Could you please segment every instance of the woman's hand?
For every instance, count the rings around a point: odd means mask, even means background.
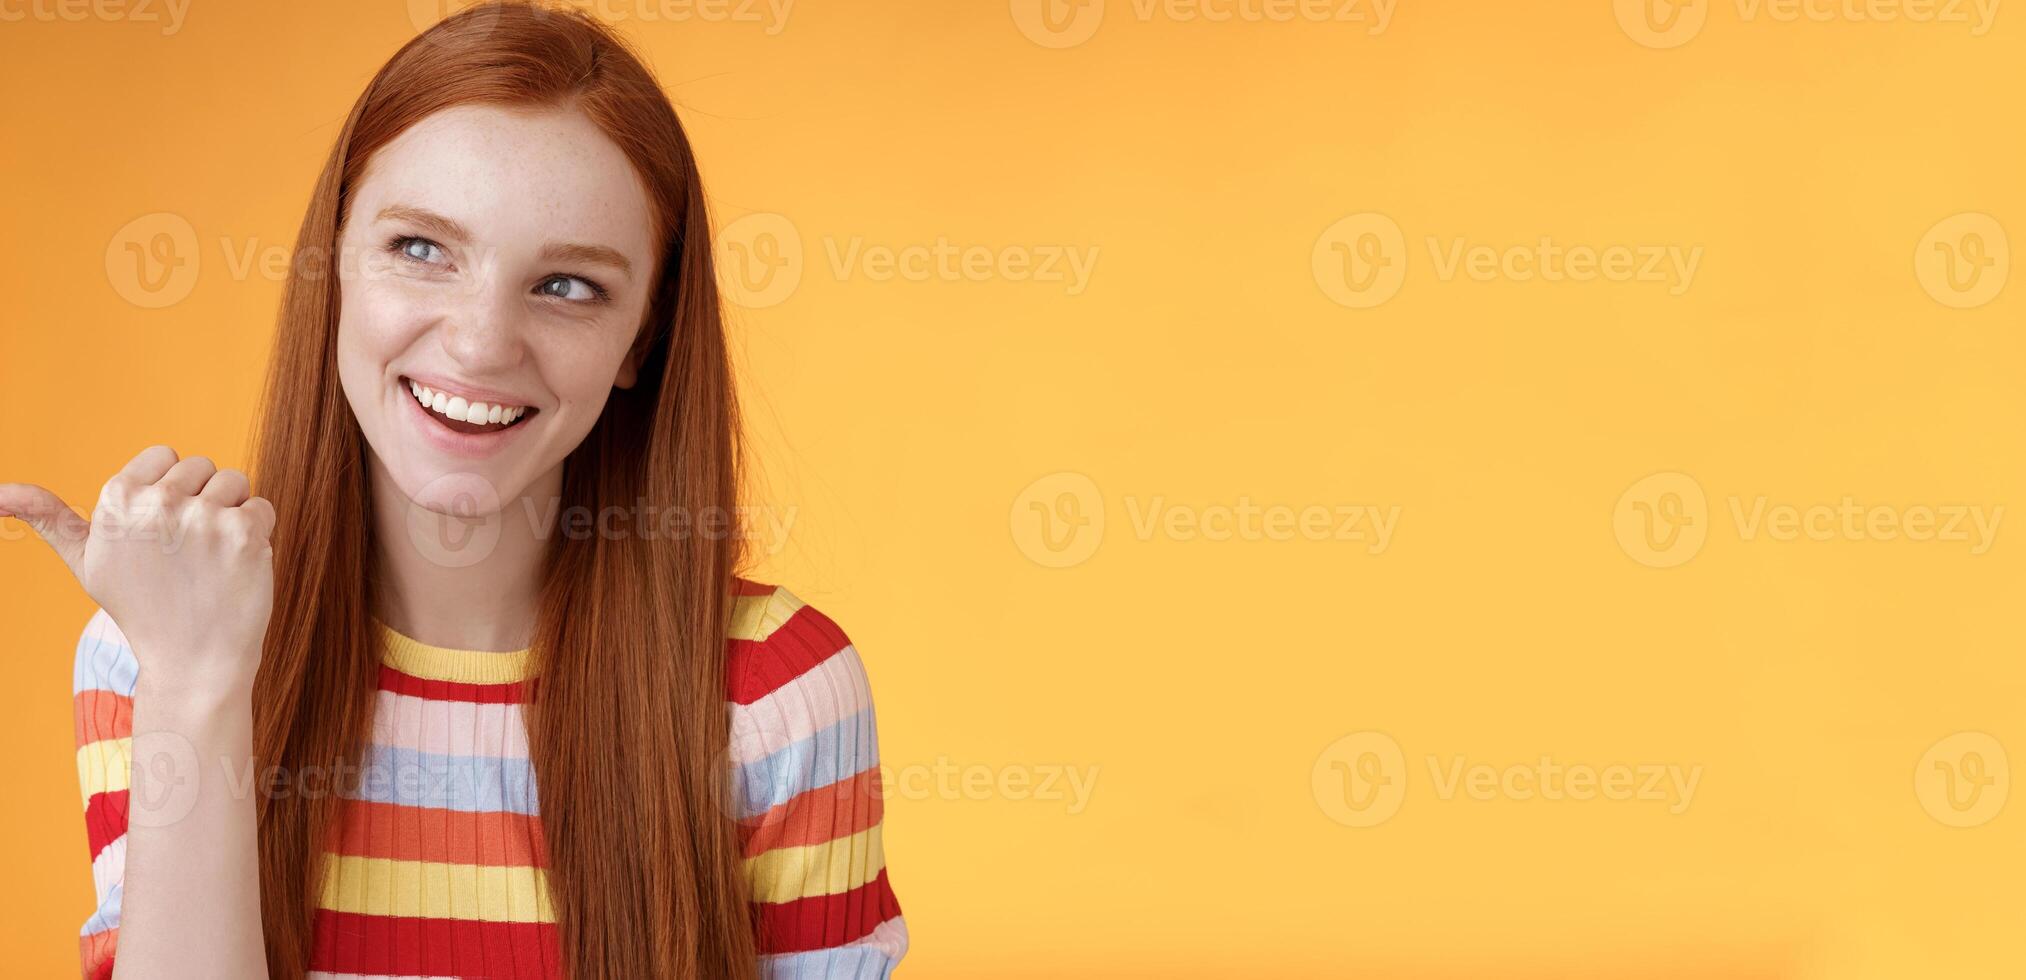
[[[30,525],[59,555],[90,597],[106,610],[129,640],[151,686],[214,692],[250,690],[273,603],[272,533],[276,515],[269,501],[252,495],[247,477],[237,470],[220,471],[204,457],[181,459],[168,446],[154,446],[140,452],[104,485],[89,522],[47,489],[29,484],[0,484],[0,514],[17,517]]]

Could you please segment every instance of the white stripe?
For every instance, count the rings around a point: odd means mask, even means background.
[[[772,692],[747,705],[732,705],[730,745],[734,764],[745,764],[764,758],[860,712],[872,703],[869,683],[857,650],[849,644]]]
[[[309,980],[458,980],[453,976],[430,975],[426,976],[410,975],[395,976],[391,975],[370,975],[350,973],[337,973],[322,971],[309,971],[306,975]]]
[[[902,959],[908,948],[908,931],[902,916],[898,915],[881,923],[868,935],[847,945],[863,945],[875,947],[882,951],[888,958],[897,962]]]
[[[107,845],[91,863],[96,897],[102,904],[112,888],[122,882],[127,840],[127,835],[124,831]]]

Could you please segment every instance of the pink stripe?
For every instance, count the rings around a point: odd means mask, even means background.
[[[380,746],[410,749],[433,754],[523,759],[528,758],[528,743],[520,705],[507,703],[480,703],[464,701],[439,701],[383,690],[378,692],[371,741]]]
[[[746,705],[732,705],[730,741],[733,761],[743,764],[765,757],[863,710],[872,701],[868,681],[855,649],[848,644],[813,667],[768,694]]]

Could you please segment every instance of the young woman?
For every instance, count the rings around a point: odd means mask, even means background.
[[[0,486],[0,511],[31,523],[99,605],[77,648],[75,682],[80,771],[100,906],[83,928],[83,972],[92,978],[353,976],[650,978],[883,977],[905,953],[908,934],[884,870],[875,726],[863,663],[838,626],[785,591],[738,578],[736,419],[702,189],[691,150],[668,100],[639,60],[595,20],[563,10],[496,4],[459,12],[406,45],[374,78],[345,121],[301,225],[256,440],[254,479],[157,445],[138,454],[106,484],[89,521],[38,486]]]

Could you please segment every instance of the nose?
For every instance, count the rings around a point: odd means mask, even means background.
[[[449,311],[440,324],[442,348],[470,378],[479,379],[498,376],[518,366],[525,355],[525,306],[515,287],[502,276],[489,272]]]

